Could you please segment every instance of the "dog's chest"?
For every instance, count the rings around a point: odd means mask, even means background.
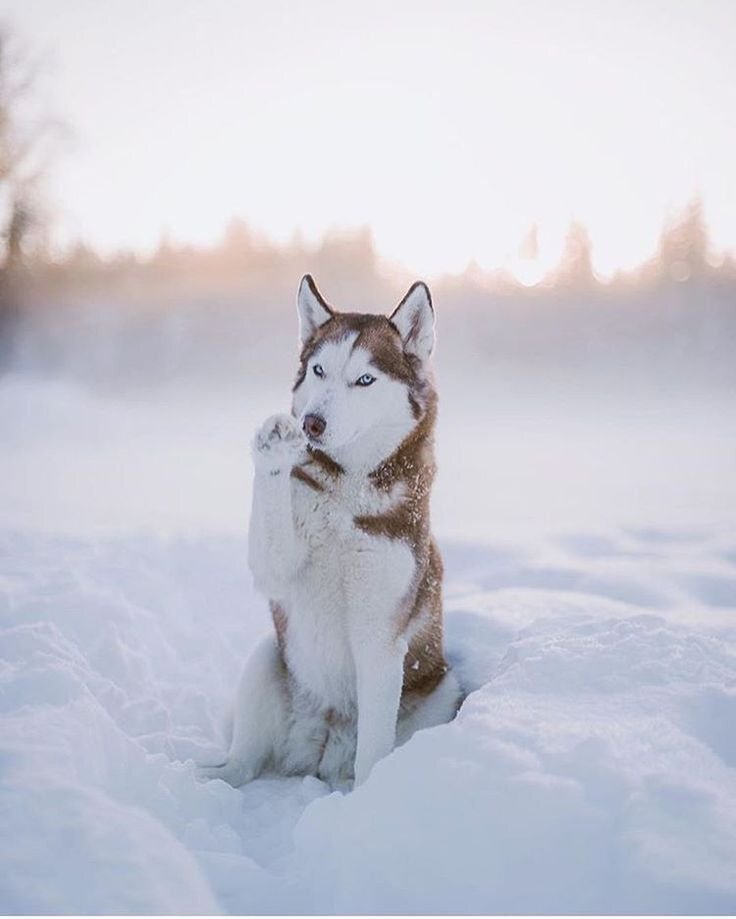
[[[345,714],[351,709],[355,696],[355,670],[349,642],[345,612],[346,604],[345,584],[339,566],[331,563],[325,557],[306,566],[289,591],[284,610],[287,620],[284,649],[289,669],[301,688],[306,689],[319,708],[335,708]]]
[[[295,529],[307,548],[306,560],[289,593],[287,605],[286,657],[291,672],[320,706],[337,708],[345,714],[355,704],[355,670],[348,638],[346,614],[347,568],[352,548],[365,541],[365,536],[354,525],[355,508],[364,502],[353,488],[345,488],[344,483],[335,483],[323,477],[324,485],[321,491],[296,480],[291,487]]]
[[[348,599],[354,604],[356,585],[353,577],[355,553],[364,553],[380,547],[377,538],[366,533],[354,523],[357,516],[380,513],[386,508],[386,499],[372,485],[347,481],[329,482],[320,490],[297,480],[292,484],[292,501],[295,529],[307,547],[306,561],[292,584],[284,605],[287,621],[285,640],[285,653],[289,668],[301,687],[307,690],[318,705],[348,714],[355,708],[355,666],[349,641],[347,617]]]
[[[389,488],[378,488],[367,474],[348,474],[332,475],[310,464],[304,467],[308,477],[307,481],[296,478],[292,482],[292,505],[295,529],[300,538],[304,539],[312,554],[325,550],[328,555],[333,555],[337,546],[347,549],[354,546],[366,547],[366,532],[354,523],[356,518],[382,516],[395,508],[406,496],[405,482],[399,481]]]

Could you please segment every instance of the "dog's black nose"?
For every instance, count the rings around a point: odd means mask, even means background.
[[[319,438],[325,431],[327,424],[324,418],[316,414],[307,414],[304,419],[303,424],[303,429],[308,436],[312,438]]]

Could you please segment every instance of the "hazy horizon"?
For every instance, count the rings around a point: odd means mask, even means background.
[[[715,248],[736,250],[736,131],[731,113],[736,109],[736,6],[717,0],[603,4],[569,0],[549,6],[532,0],[394,5],[249,3],[156,0],[148,4],[0,0],[0,16],[43,66],[39,94],[44,106],[68,124],[75,138],[51,169],[46,183],[55,246],[79,240],[107,253],[123,248],[150,254],[166,234],[175,242],[206,246],[217,242],[231,217],[240,217],[278,245],[298,236],[311,244],[331,229],[368,226],[380,256],[430,278],[475,262],[483,269],[518,267],[519,248],[532,225],[537,225],[538,274],[558,261],[572,219],[589,228],[595,269],[604,276],[640,263],[653,253],[666,215],[699,194]]]

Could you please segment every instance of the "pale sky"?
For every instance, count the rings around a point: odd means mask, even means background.
[[[55,166],[47,186],[56,211],[56,239],[63,244],[78,237],[106,251],[122,246],[148,250],[166,230],[176,241],[215,242],[233,214],[280,242],[299,230],[311,241],[330,228],[371,226],[379,253],[425,276],[463,268],[472,258],[485,268],[513,263],[520,240],[532,222],[539,223],[541,260],[554,260],[571,217],[586,223],[592,236],[596,265],[603,273],[634,264],[652,252],[665,212],[700,192],[717,246],[736,248],[736,0],[517,0],[366,2],[259,0],[0,0],[0,15],[46,63],[42,89],[49,108],[71,125],[76,139]]]

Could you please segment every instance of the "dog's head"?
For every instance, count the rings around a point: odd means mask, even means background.
[[[416,282],[390,316],[358,313],[340,313],[326,303],[309,274],[300,283],[297,299],[301,345],[300,367],[294,388],[293,411],[311,445],[328,452],[341,451],[354,444],[357,451],[368,440],[399,444],[411,431],[426,411],[430,394],[429,361],[434,345],[434,313],[428,287],[422,282]]]

